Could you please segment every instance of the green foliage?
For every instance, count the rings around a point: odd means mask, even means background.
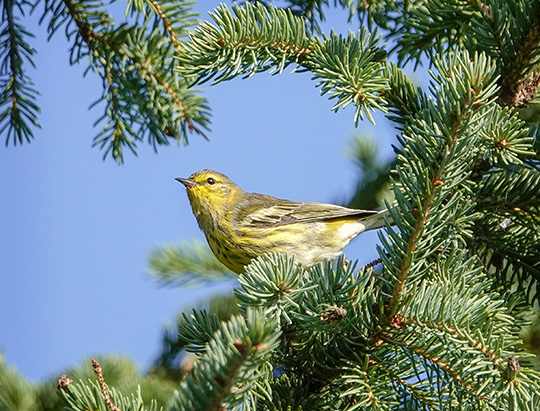
[[[300,273],[293,260],[289,258],[284,261],[276,255],[267,257],[273,262],[270,267],[266,264],[256,261],[250,265],[250,269],[258,274],[257,276],[243,275],[239,277],[239,281],[244,291],[237,292],[236,296],[241,307],[266,307],[265,311],[270,317],[278,319],[279,321],[284,320],[286,324],[291,322],[288,312],[294,307],[298,306],[297,300],[299,296],[313,286],[299,287]],[[276,267],[280,268],[277,270],[273,269]]]
[[[251,14],[223,6],[215,12],[221,17],[200,31],[185,57],[185,64],[194,63],[188,74],[198,76],[199,81],[216,77],[220,80],[294,64],[320,78],[323,91],[337,91],[338,107],[352,101],[359,113],[371,108],[388,108],[389,118],[398,123],[401,131],[392,181],[396,204],[391,211],[392,226],[381,237],[382,274],[374,275],[370,269],[355,273],[353,267],[322,265],[304,273],[289,259],[271,255],[254,262],[239,279],[242,289],[236,293],[241,308],[263,307],[268,317],[277,318],[283,331],[282,343],[274,358],[274,368],[284,371],[283,384],[302,380],[295,393],[284,396],[282,402],[272,390],[272,401],[293,406],[296,393],[327,409],[535,409],[539,406],[540,377],[533,367],[532,356],[525,351],[519,335],[531,314],[531,301],[538,283],[538,193],[535,182],[539,167],[533,138],[515,111],[504,108],[504,60],[493,52],[479,53],[460,32],[447,28],[454,24],[468,25],[467,4],[431,2],[425,6],[412,2],[408,11],[431,25],[423,38],[419,26],[404,33],[397,48],[413,61],[423,52],[434,58],[430,62],[436,70],[428,93],[414,86],[395,65],[379,64],[385,53],[377,48],[376,37],[362,30],[355,36],[310,39],[308,52],[304,51],[306,31],[294,32],[295,24],[278,9],[263,10],[246,5]],[[261,19],[267,17],[272,25],[286,27],[288,45],[301,38],[296,47],[303,53],[274,59],[267,49],[256,44],[278,44],[276,36]],[[236,43],[224,54],[219,54],[229,43],[219,40],[235,34],[235,24],[254,23],[260,28],[253,52]],[[214,329],[201,317],[196,340],[200,348]],[[347,100],[349,92],[362,89],[374,99],[362,108],[363,99]],[[398,10],[401,3],[371,2],[369,6]],[[393,20],[395,24],[413,25],[402,17]],[[425,8],[442,8],[431,17]],[[359,155],[360,163],[370,166],[368,159]],[[369,83],[371,73],[378,76],[375,83]],[[418,41],[414,53],[406,48]],[[381,25],[380,14],[371,21]],[[451,20],[439,25],[442,16]],[[226,65],[233,54],[235,63]]]
[[[258,404],[258,409],[264,410],[281,411],[317,411],[325,408],[324,399],[316,399],[309,396],[309,384],[295,377],[289,378],[285,373],[278,378],[273,380],[270,384],[272,396],[271,398],[262,398]]]
[[[416,299],[405,298],[399,314],[394,316],[384,332],[380,332],[381,321],[386,315],[388,296],[380,290],[384,287],[384,279],[370,269],[355,270],[354,264],[344,265],[342,258],[334,264],[321,264],[308,271],[295,267],[286,256],[271,255],[260,258],[247,268],[239,295],[241,308],[250,314],[254,308],[263,309],[260,327],[270,318],[281,321],[283,333],[279,347],[274,347],[272,364],[285,374],[278,379],[264,373],[257,376],[259,384],[268,384],[265,389],[266,396],[259,400],[256,392],[251,392],[252,401],[257,401],[257,407],[244,402],[241,394],[236,405],[230,404],[230,409],[274,409],[271,404],[279,404],[283,408],[304,405],[308,409],[355,409],[378,406],[384,409],[398,403],[406,409],[510,409],[531,410],[539,404],[539,374],[530,368],[531,355],[524,352],[517,334],[523,321],[511,317],[502,298],[495,299],[490,293],[491,281],[473,259],[465,259],[466,252],[453,252],[433,266],[433,278],[417,283]],[[206,313],[191,315],[192,328],[207,341],[206,349],[200,352],[201,342],[194,343],[205,363],[228,357],[221,352],[231,352],[239,358],[232,345],[228,350],[216,341],[234,341],[235,335],[222,334],[214,321],[209,321]],[[196,380],[210,382],[191,387],[187,381],[183,386],[190,393],[194,390],[209,403],[223,394],[210,379],[214,378],[223,384],[233,380],[232,375],[218,372],[220,365],[207,368],[201,366]],[[256,283],[274,283],[274,296],[260,299],[259,290],[248,285]],[[517,354],[521,368],[516,375],[512,374],[512,360]],[[264,370],[265,361],[258,361],[251,371]],[[288,299],[287,316],[283,315],[282,307]],[[222,366],[228,371],[232,370],[231,361]],[[237,389],[245,386],[236,382]],[[211,387],[206,392],[201,386]],[[199,409],[209,409],[199,404]]]
[[[272,403],[283,404],[283,410],[303,406],[319,409],[505,409],[534,410],[540,405],[540,377],[532,357],[525,349],[519,333],[529,324],[540,285],[538,272],[539,156],[533,116],[524,123],[514,108],[531,100],[515,93],[509,100],[507,84],[535,87],[533,73],[540,41],[535,30],[540,26],[531,2],[495,11],[495,4],[468,2],[409,2],[405,13],[384,18],[381,10],[403,11],[403,2],[366,2],[371,22],[389,28],[388,36],[397,36],[404,26],[396,47],[401,61],[418,60],[422,52],[433,58],[429,62],[434,68],[429,92],[413,85],[396,65],[384,62],[384,50],[378,48],[376,35],[361,29],[356,36],[309,37],[306,50],[306,33],[288,12],[270,6],[220,7],[214,15],[215,25],[208,23],[193,35],[184,58],[183,72],[201,82],[214,78],[220,81],[265,70],[280,70],[291,64],[313,73],[323,91],[338,99],[336,109],[352,102],[356,107],[356,118],[374,108],[389,112],[388,116],[400,129],[391,179],[395,203],[391,210],[392,223],[380,237],[381,274],[345,267],[341,261],[301,271],[290,258],[269,255],[253,262],[239,279],[241,287],[236,293],[241,309],[263,308],[267,317],[277,319],[283,332],[280,347],[274,354],[272,366],[284,376],[267,381]],[[185,333],[198,352],[209,354],[207,345],[218,324],[204,313],[193,314]],[[370,163],[375,151],[366,145],[358,147],[356,156],[363,171],[373,171],[372,180],[383,182],[385,169]],[[482,14],[491,27],[492,41],[478,42],[472,24]],[[521,79],[510,79],[514,72],[505,66],[507,59],[523,55],[523,50],[535,49],[528,61],[516,60]],[[255,27],[256,37],[242,32],[244,42],[235,41],[236,25]],[[506,12],[515,21],[529,20],[522,27],[509,29],[503,19]],[[276,55],[272,50],[278,43],[302,52]],[[306,2],[293,2],[300,8],[292,14],[307,16]],[[259,402],[260,409],[271,409],[269,397]],[[506,41],[521,42],[522,48],[501,45]],[[496,39],[501,33],[514,38]],[[278,34],[271,27],[281,27]]]
[[[170,246],[159,248],[153,251],[149,259],[149,267],[151,275],[164,284],[186,286],[200,283],[201,282],[218,281],[227,278],[233,278],[237,277],[217,260],[207,245],[199,242],[183,243],[174,247]]]
[[[0,353],[0,411],[28,411],[37,410],[36,405],[36,401],[34,388],[19,375],[18,375],[16,371],[6,363],[4,357]]]
[[[182,314],[182,319],[179,324],[179,336],[187,345],[186,352],[203,353],[207,351],[207,344],[212,338],[214,334],[220,327],[220,322],[218,316],[204,310],[200,311],[195,311],[189,316]]]
[[[416,286],[412,279],[420,280],[429,275],[433,257],[447,248],[465,244],[465,239],[471,236],[469,226],[474,216],[471,212],[474,205],[471,199],[471,185],[468,178],[476,157],[475,148],[479,146],[479,139],[482,128],[487,127],[483,120],[494,106],[493,100],[495,91],[493,67],[485,57],[478,57],[473,61],[467,61],[467,55],[462,60],[456,54],[438,68],[443,75],[435,76],[432,88],[437,94],[437,101],[427,100],[428,106],[404,130],[400,138],[403,148],[398,155],[394,192],[399,207],[392,209],[392,217],[400,233],[390,228],[388,237],[381,237],[385,248],[399,254],[401,259],[391,259],[381,255],[385,268],[398,283],[392,284],[394,297],[398,297],[405,276],[411,275],[406,283]],[[471,89],[476,90],[474,97]],[[480,107],[473,111],[473,106]]]
[[[346,38],[335,34],[323,39],[307,39],[303,20],[290,12],[273,7],[266,8],[247,4],[243,7],[233,5],[232,10],[223,4],[211,15],[216,25],[205,22],[190,34],[191,42],[187,43],[181,57],[182,65],[179,71],[186,77],[193,76],[198,83],[215,78],[215,83],[233,78],[240,75],[250,76],[258,72],[265,71],[280,73],[289,65],[296,64],[301,68],[311,70],[323,94],[329,94],[331,99],[338,99],[332,109],[336,111],[351,104],[355,106],[355,123],[364,116],[373,121],[371,113],[375,108],[385,111],[385,99],[381,93],[387,86],[387,80],[383,74],[385,63],[385,52],[378,47],[379,35],[361,29],[355,36],[352,32]]]
[[[263,310],[246,310],[245,316],[234,316],[228,322],[222,323],[219,329],[215,331],[213,337],[208,344],[207,349],[195,364],[192,374],[187,376],[181,384],[178,393],[177,399],[173,408],[177,410],[198,409],[217,409],[221,404],[234,409],[254,409],[257,397],[267,397],[269,391],[268,382],[272,377],[272,368],[268,361],[272,353],[277,348],[280,331],[275,320],[266,318]]]
[[[98,357],[103,372],[103,376],[108,385],[111,392],[111,397],[115,405],[123,409],[120,403],[127,405],[125,409],[137,409],[134,405],[146,404],[148,410],[168,409],[168,405],[172,399],[176,385],[169,379],[150,374],[143,377],[131,359],[110,356],[108,357]],[[58,410],[63,408],[67,401],[74,410],[87,409],[94,405],[97,409],[109,410],[103,407],[103,395],[97,381],[94,369],[90,359],[84,359],[81,366],[66,371],[68,376],[75,382],[65,390],[58,390],[56,381],[52,380],[41,388],[40,400],[42,404],[40,410]],[[54,390],[60,392],[61,396],[59,396]],[[54,402],[50,401],[54,397]]]
[[[356,34],[350,33],[347,38],[333,34],[323,41],[318,39],[312,46],[313,51],[307,58],[306,65],[313,73],[313,78],[320,81],[317,85],[323,95],[328,93],[333,98],[338,100],[332,109],[336,111],[353,103],[356,109],[354,119],[356,124],[365,115],[370,121],[375,123],[370,113],[376,109],[386,112],[384,92],[388,86],[388,80],[384,75],[386,53],[378,48],[379,38],[376,32],[370,34],[365,28]]]
[[[208,342],[221,321],[228,321],[231,316],[239,313],[237,301],[232,295],[213,295],[208,303],[205,302],[203,310],[193,310],[191,314],[181,313],[178,317],[176,326],[167,328],[163,336],[163,345],[160,356],[156,359],[150,372],[151,375],[165,376],[174,381],[179,381],[187,370],[191,368],[193,361],[193,356],[185,355],[186,351],[203,352],[205,349],[204,345]],[[196,324],[201,323],[200,316],[207,319],[203,328],[199,328]]]
[[[198,83],[207,81],[215,77],[215,82],[228,80],[240,75],[252,75],[260,71],[282,72],[285,67],[300,60],[309,50],[310,43],[306,36],[305,26],[302,20],[296,17],[288,10],[281,10],[274,7],[267,8],[253,6],[248,2],[244,7],[234,5],[232,9],[223,4],[210,14],[216,25],[205,21],[190,33],[190,42],[186,43],[180,57],[182,64],[179,69],[184,76],[195,76]]]
[[[363,137],[358,134],[354,134],[349,153],[350,157],[357,167],[359,177],[355,185],[356,189],[354,195],[349,200],[341,202],[346,204],[347,207],[361,209],[375,209],[381,207],[386,202],[391,203],[394,198],[390,190],[390,173],[395,161],[388,161],[384,162],[379,158],[377,144],[375,140],[371,137]]]
[[[72,411],[84,411],[88,410],[99,411],[108,411],[111,409],[105,400],[98,383],[91,381],[86,385],[82,380],[78,383],[74,384],[60,391],[64,397],[68,405],[65,409]],[[149,406],[145,406],[140,391],[128,396],[122,396],[116,389],[110,388],[110,400],[118,409],[123,410],[157,411],[164,409],[157,406],[156,402],[153,400]]]
[[[146,140],[156,151],[158,146],[169,145],[173,140],[179,144],[187,144],[189,134],[194,133],[204,137],[209,124],[209,108],[204,98],[188,86],[187,82],[177,75],[178,55],[187,29],[196,23],[196,15],[191,11],[193,2],[151,1],[133,1],[128,3],[128,16],[118,25],[111,13],[112,1],[99,1],[41,0],[35,4],[23,1],[7,2],[3,12],[6,22],[0,29],[0,51],[4,60],[1,71],[0,120],[1,131],[6,132],[6,145],[12,140],[14,145],[33,138],[32,124],[37,126],[38,107],[35,102],[37,91],[33,89],[31,81],[25,74],[23,65],[25,61],[33,65],[32,56],[35,52],[27,39],[31,36],[17,21],[14,10],[36,9],[40,4],[43,8],[41,23],[45,25],[50,38],[63,29],[70,43],[69,58],[70,65],[87,63],[86,73],[91,72],[102,78],[103,92],[91,106],[104,111],[95,122],[101,127],[93,142],[104,151],[104,157],[111,156],[119,163],[123,163],[126,149],[136,154],[137,144]]]
[[[57,411],[64,410],[67,402],[72,410],[86,410],[91,409],[109,411],[109,407],[105,405],[101,389],[97,383],[94,370],[89,359],[84,360],[81,366],[66,370],[72,383],[63,389],[58,388],[58,377],[49,379],[41,384],[29,384],[11,368],[6,365],[4,359],[0,356],[0,410],[4,411]],[[142,377],[136,367],[130,359],[111,356],[100,358],[100,363],[104,371],[103,375],[108,384],[115,388],[110,389],[113,402],[119,407],[121,403],[125,408],[120,409],[135,409],[142,403],[150,404],[148,410],[168,409],[168,405],[172,399],[175,386],[170,380],[151,375]]]
[[[23,6],[28,6],[30,2],[24,1],[19,2],[3,1],[0,28],[0,54],[1,58],[0,69],[0,132],[5,135],[6,144],[21,144],[25,141],[30,141],[34,136],[32,127],[39,127],[38,119],[39,109],[35,102],[38,94],[26,72],[27,63],[34,66],[32,56],[36,53],[28,41],[33,35],[25,29],[23,25],[19,23],[19,17],[16,13],[22,11]]]

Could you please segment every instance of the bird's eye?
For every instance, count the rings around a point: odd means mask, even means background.
[[[212,185],[216,183],[215,179],[214,179],[210,177],[211,178],[209,178],[206,180],[208,184]]]

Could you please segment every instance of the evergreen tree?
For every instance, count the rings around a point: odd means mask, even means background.
[[[540,409],[540,374],[521,334],[535,314],[540,294],[540,117],[536,110],[540,77],[540,3],[534,0],[482,1],[337,1],[336,6],[348,8],[352,19],[360,18],[364,28],[347,36],[319,33],[326,1],[293,1],[282,8],[261,2],[219,7],[212,13],[213,22],[203,22],[189,33],[189,40],[176,43],[175,62],[167,60],[184,84],[214,83],[267,71],[279,73],[289,66],[311,73],[322,93],[335,100],[334,111],[352,104],[355,109],[354,121],[371,120],[374,110],[384,111],[400,131],[393,165],[370,168],[383,185],[387,173],[394,198],[386,228],[380,232],[379,262],[348,263],[342,258],[303,271],[288,256],[268,255],[256,259],[239,278],[240,287],[234,291],[239,311],[228,318],[202,309],[180,317],[179,340],[169,338],[169,360],[182,350],[196,354],[190,370],[180,375],[176,393],[163,408],[175,410],[534,410]],[[94,362],[95,379],[89,381],[65,376],[58,384],[70,410],[158,409],[158,404],[144,398],[139,389],[126,394],[106,375],[108,366]],[[207,280],[227,274],[213,262],[206,249],[181,247],[154,254],[151,267],[169,282]],[[424,62],[430,66],[431,81],[427,90],[413,85],[400,68],[406,64],[418,65]],[[146,8],[149,16],[159,8],[133,3],[135,10]],[[393,47],[384,46],[376,25]],[[91,47],[83,36],[79,47]],[[102,49],[91,49],[99,57]]]

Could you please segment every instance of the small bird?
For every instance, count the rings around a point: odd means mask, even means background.
[[[336,258],[350,241],[364,231],[383,227],[385,211],[371,211],[352,209],[330,204],[289,201],[266,195],[245,192],[225,175],[215,171],[206,169],[194,173],[188,178],[175,178],[186,187],[191,206],[199,226],[204,233],[212,251],[219,261],[235,273],[241,274],[252,259],[267,253],[277,252],[292,255],[303,267],[309,267],[323,260]]]

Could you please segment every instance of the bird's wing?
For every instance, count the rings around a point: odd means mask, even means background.
[[[351,209],[335,205],[327,204],[311,203],[283,202],[275,204],[256,208],[252,211],[245,215],[245,222],[250,225],[259,227],[266,226],[277,226],[303,222],[303,223],[316,222],[345,217],[358,218],[366,217],[379,213],[376,211],[371,211]]]

